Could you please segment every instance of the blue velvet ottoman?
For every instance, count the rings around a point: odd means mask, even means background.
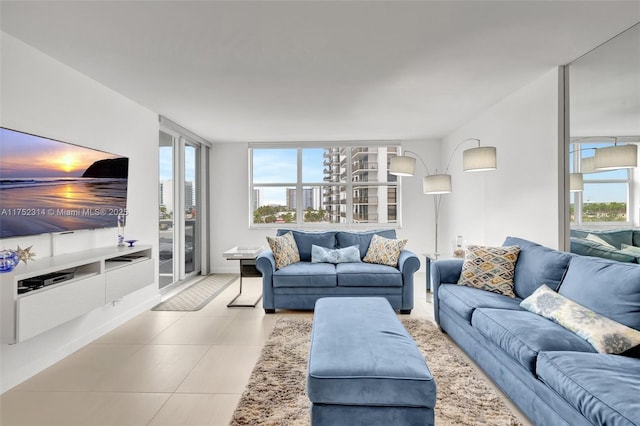
[[[319,299],[316,303],[313,324],[308,367],[307,393],[311,402],[311,422],[313,426],[336,425],[362,426],[387,425],[433,425],[436,396],[436,385],[424,358],[413,340],[397,317],[389,302],[384,297],[340,297]]]

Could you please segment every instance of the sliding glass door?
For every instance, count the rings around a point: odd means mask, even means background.
[[[174,203],[173,190],[174,164],[174,136],[160,131],[159,154],[159,287],[164,288],[174,282],[174,234],[175,230],[174,223],[174,214],[173,207]]]
[[[177,134],[167,131],[160,131],[159,145],[159,275],[160,288],[164,288],[201,272],[202,222],[200,205],[203,199],[200,188],[202,162],[201,153],[202,147]]]
[[[199,235],[200,231],[198,210],[199,188],[198,182],[199,168],[199,148],[189,144],[185,144],[184,149],[184,221],[184,246],[185,250],[184,263],[184,268],[185,274],[190,274],[199,270],[200,248],[200,240]]]

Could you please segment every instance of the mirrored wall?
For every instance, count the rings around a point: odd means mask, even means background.
[[[569,194],[570,248],[573,253],[616,259],[620,261],[640,263],[640,171],[638,167],[638,147],[640,140],[640,23],[631,28],[571,63],[567,68],[569,91],[569,137],[568,144],[570,183]]]

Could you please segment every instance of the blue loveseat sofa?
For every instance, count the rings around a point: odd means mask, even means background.
[[[396,239],[395,230],[391,229],[361,232],[341,231],[313,231],[278,229],[277,237],[292,231],[300,257],[300,261],[277,270],[273,252],[268,249],[262,252],[256,260],[256,268],[261,272],[263,279],[263,306],[266,313],[273,313],[277,309],[313,310],[317,299],[323,297],[356,296],[379,296],[387,298],[393,308],[404,314],[410,313],[413,308],[414,274],[420,267],[420,261],[414,253],[404,248],[400,253],[397,267],[363,262],[343,263],[311,263],[312,245],[331,249],[342,248],[358,245],[361,261],[365,256],[374,233],[385,238]]]
[[[449,335],[503,391],[535,425],[640,425],[640,361],[637,347],[620,355],[600,354],[587,341],[556,323],[521,307],[520,302],[531,294],[542,284],[587,308],[636,330],[640,330],[640,265],[584,256],[553,250],[523,239],[508,237],[503,246],[520,246],[521,250],[515,267],[515,298],[457,284],[463,264],[462,260],[441,260],[432,264],[430,278],[433,286],[435,319],[443,331]]]

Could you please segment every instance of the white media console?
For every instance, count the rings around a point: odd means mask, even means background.
[[[39,259],[18,265],[14,270],[0,275],[0,303],[1,337],[2,343],[16,343],[21,342],[107,304],[117,301],[126,295],[153,283],[154,279],[154,265],[151,246],[142,245],[134,247],[104,247]],[[44,284],[45,277],[49,285],[38,286],[33,284],[40,281]],[[26,283],[30,284],[33,289],[27,287]]]

